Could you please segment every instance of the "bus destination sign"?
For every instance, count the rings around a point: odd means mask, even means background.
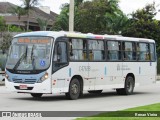
[[[18,41],[18,43],[26,43],[39,44],[37,43],[41,44],[45,44],[50,43],[50,40],[48,39],[35,39],[23,38],[19,38]]]

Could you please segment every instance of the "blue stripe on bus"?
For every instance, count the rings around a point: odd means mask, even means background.
[[[139,74],[141,74],[141,67],[139,67]]]
[[[150,66],[152,66],[152,62],[150,62]]]
[[[104,72],[105,75],[107,75],[107,67],[105,67]]]
[[[69,77],[71,77],[71,68],[69,68]]]

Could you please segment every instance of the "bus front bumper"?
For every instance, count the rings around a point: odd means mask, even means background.
[[[28,84],[19,83],[9,82],[6,78],[5,81],[5,85],[8,90],[12,92],[23,93],[40,93],[49,94],[53,93],[51,91],[51,86],[50,81],[49,79],[44,81],[45,82],[40,83]]]

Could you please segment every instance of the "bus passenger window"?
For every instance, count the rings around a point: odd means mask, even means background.
[[[123,42],[122,46],[123,52],[123,59],[127,61],[134,60],[136,60],[136,46],[135,42],[131,42],[125,41],[127,42]]]
[[[98,40],[89,40],[88,44],[89,46],[89,60],[92,61],[100,61],[98,60],[102,61],[100,60],[105,60],[104,44],[104,41]]]
[[[87,49],[86,45],[87,47],[86,40],[80,39],[70,39],[69,43],[70,45],[70,52],[69,50],[70,55],[70,59],[73,60],[87,60],[87,56],[86,47]]]
[[[117,61],[117,60],[121,60],[121,42],[115,41],[108,41],[107,43],[108,53],[108,57],[107,55],[108,60]]]
[[[136,46],[138,46],[137,50],[138,52],[138,60],[143,61],[149,61],[150,59],[149,48],[149,44],[147,43],[140,43]]]
[[[150,46],[150,51],[151,61],[155,61],[155,47],[153,43],[151,43]]]

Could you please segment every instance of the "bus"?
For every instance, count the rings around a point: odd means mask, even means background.
[[[133,94],[134,88],[137,86],[155,83],[156,81],[156,68],[157,64],[156,59],[156,52],[155,41],[151,39],[139,38],[127,37],[112,35],[97,35],[90,33],[87,34],[75,32],[68,32],[62,31],[58,32],[52,31],[39,31],[35,32],[30,32],[19,34],[13,37],[9,52],[5,70],[5,84],[7,88],[11,91],[19,93],[29,93],[33,97],[39,98],[44,94],[48,94],[65,93],[66,97],[72,100],[77,99],[82,96],[84,91],[95,94],[101,93],[104,90],[108,89],[112,89],[116,90],[117,94],[124,95],[129,95]]]

